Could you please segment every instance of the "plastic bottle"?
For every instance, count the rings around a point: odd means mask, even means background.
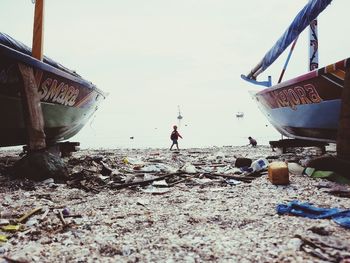
[[[257,160],[253,162],[252,162],[251,166],[254,172],[255,171],[260,171],[267,168],[269,164],[268,160],[264,158],[261,158]]]

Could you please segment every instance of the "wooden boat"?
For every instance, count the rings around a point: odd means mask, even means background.
[[[0,109],[1,117],[0,140],[0,146],[7,146],[22,145],[27,143],[27,135],[23,113],[23,103],[26,102],[22,99],[23,89],[23,80],[19,70],[18,63],[22,63],[33,68],[43,111],[44,124],[44,128],[47,144],[52,144],[56,142],[68,139],[78,133],[97,109],[100,102],[106,95],[93,84],[80,76],[75,72],[68,69],[56,62],[46,57],[41,61],[36,59],[31,56],[31,49],[7,35],[0,32]]]
[[[244,113],[242,112],[237,112],[236,115],[237,118],[243,118],[244,117]]]
[[[318,67],[318,61],[313,61],[316,53],[310,54],[310,72],[303,75],[287,81],[271,86],[271,77],[266,81],[257,81],[257,76],[270,66],[277,58],[298,36],[304,29],[313,23],[317,17],[331,2],[331,0],[311,0],[298,14],[289,27],[273,47],[266,54],[258,65],[246,75],[240,76],[245,80],[258,85],[262,85],[267,87],[254,95],[259,107],[270,122],[282,135],[292,138],[331,142],[336,142],[339,120],[342,91],[344,84],[345,71],[350,65],[350,59],[346,59],[320,69],[311,70]],[[317,37],[310,44],[317,51],[318,44]],[[294,47],[295,41],[281,75],[282,77],[288,63],[292,51]]]
[[[330,142],[335,142],[337,137],[337,133],[340,113],[341,99],[345,73],[345,69],[350,67],[350,59],[346,59],[339,62],[276,85],[254,94],[259,107],[273,126],[282,134],[288,137],[295,138],[316,140]]]

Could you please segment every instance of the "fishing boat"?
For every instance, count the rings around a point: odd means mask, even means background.
[[[23,81],[18,64],[21,63],[30,66],[33,70],[40,98],[44,121],[44,130],[47,144],[51,144],[68,139],[78,133],[97,109],[100,102],[105,98],[106,94],[100,90],[92,83],[84,79],[75,72],[66,68],[48,57],[44,57],[43,61],[36,59],[31,56],[32,50],[22,43],[16,40],[4,33],[0,33],[0,111],[1,117],[0,140],[0,146],[8,146],[23,145],[27,143],[27,134],[23,112]]]
[[[244,113],[242,112],[237,112],[236,114],[236,118],[243,118],[244,117]]]
[[[267,87],[261,91],[254,94],[254,97],[259,107],[272,125],[283,135],[292,138],[329,142],[336,142],[341,104],[341,98],[344,85],[345,70],[350,67],[350,59],[345,59],[322,68],[318,69],[318,57],[317,22],[316,18],[331,2],[331,0],[310,0],[305,6],[297,15],[291,24],[270,50],[266,54],[257,66],[252,69],[247,75],[241,75],[242,78],[254,84]],[[299,34],[310,25],[310,44],[309,71],[305,74],[289,80],[282,82],[282,78],[287,66]],[[266,70],[291,43],[292,45],[285,64],[278,82],[276,85],[272,85],[271,76],[265,81],[257,81],[258,75]]]

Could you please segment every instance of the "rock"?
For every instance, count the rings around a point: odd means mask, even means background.
[[[57,182],[62,182],[66,181],[68,174],[67,169],[65,164],[60,157],[56,156],[52,154],[47,151],[38,151],[29,153],[17,162],[16,162],[11,171],[11,176],[14,178],[27,178],[36,181],[42,181],[47,179],[52,178]]]

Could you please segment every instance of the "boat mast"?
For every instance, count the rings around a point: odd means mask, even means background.
[[[319,64],[318,57],[318,26],[317,19],[315,19],[310,23],[309,32],[309,44],[310,42],[309,51],[309,71],[311,71],[317,69],[318,69]]]
[[[43,30],[44,10],[44,0],[35,0],[35,9],[34,20],[33,35],[32,52],[32,56],[37,59],[42,61],[43,59]]]

